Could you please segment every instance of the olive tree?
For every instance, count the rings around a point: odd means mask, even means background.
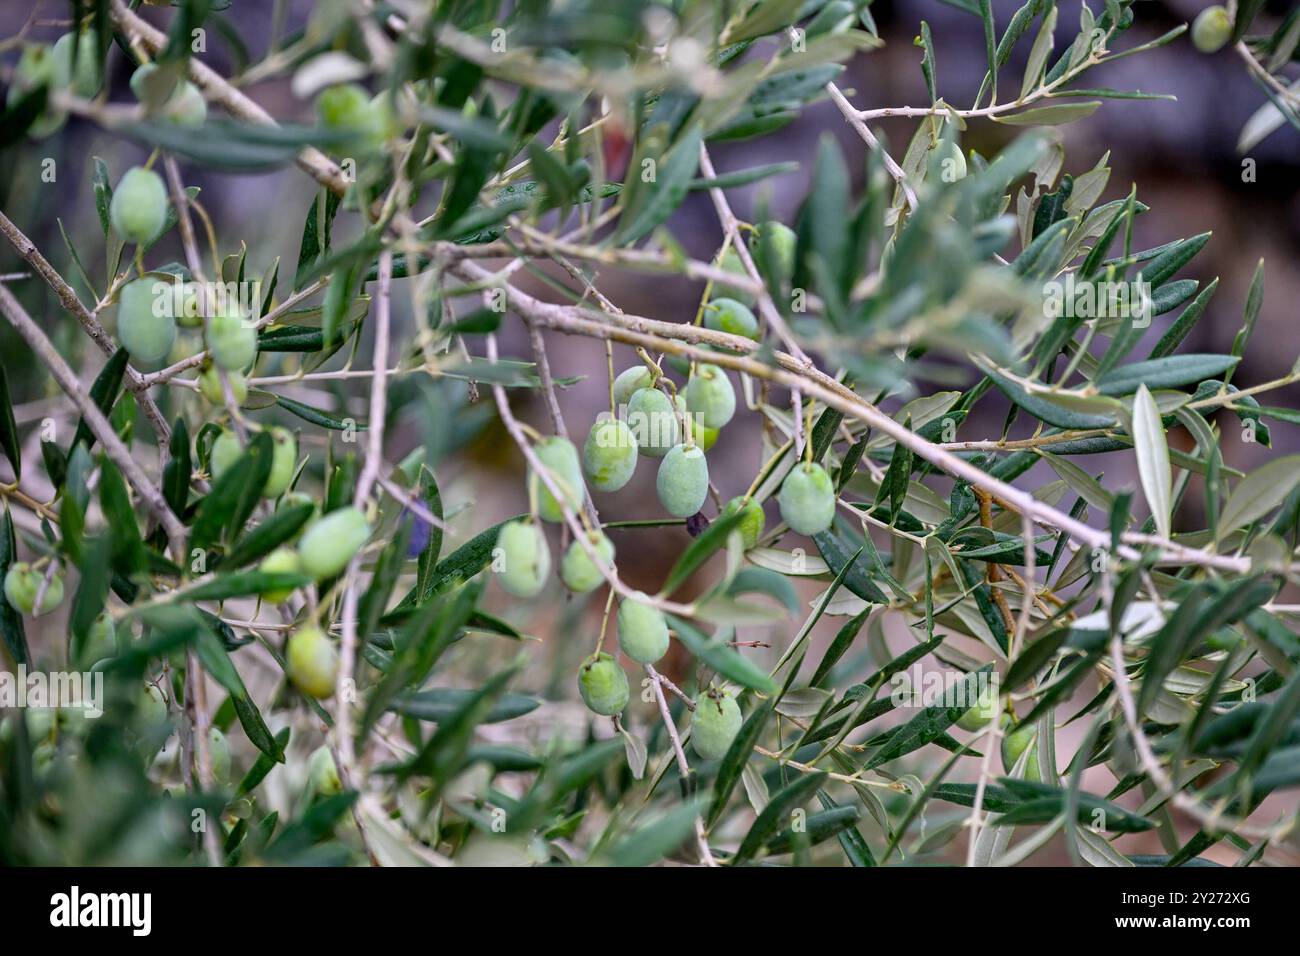
[[[936,37],[920,22],[916,56],[929,101],[889,108],[839,84],[851,59],[869,76],[878,29],[863,0],[326,2],[262,35],[231,1],[186,0],[148,11],[122,0],[79,0],[61,37],[34,21],[4,44],[8,92],[0,136],[15,183],[70,129],[137,148],[128,169],[97,158],[58,188],[103,228],[42,250],[26,236],[43,224],[0,220],[21,270],[0,277],[0,310],[9,325],[0,384],[4,686],[0,771],[0,858],[8,863],[129,862],[437,864],[459,862],[894,864],[915,859],[1011,865],[1051,846],[1088,865],[1268,860],[1295,827],[1300,695],[1294,606],[1279,602],[1300,532],[1300,456],[1249,456],[1300,413],[1260,402],[1299,376],[1249,384],[1235,375],[1264,300],[1261,262],[1235,339],[1204,355],[1182,349],[1216,290],[1184,275],[1209,233],[1135,246],[1140,190],[1114,191],[1106,158],[1069,159],[1058,130],[1133,92],[1098,86],[1093,69],[1161,45],[1198,58],[1184,27],[1138,41],[1131,0],[1068,4],[1030,0],[1003,23],[986,0],[960,0],[967,26],[943,44],[985,51],[988,71],[968,106],[944,93]],[[242,240],[187,179],[201,168],[309,176],[316,197],[292,215],[297,250]],[[1257,1],[1198,19],[1194,45],[1208,51],[1234,41],[1283,119],[1296,119],[1285,78],[1300,20],[1250,35]],[[717,169],[718,143],[769,138],[816,103],[847,126],[852,149],[825,135],[790,162]],[[699,294],[693,315],[637,315],[619,306],[616,277],[635,274]],[[583,337],[605,346],[584,376],[607,385],[608,410],[581,409],[547,355]],[[484,433],[511,450],[520,513],[486,520],[494,487],[470,441]],[[678,549],[653,588],[633,586],[625,570],[652,539]],[[679,209],[714,215],[721,244],[699,256]],[[400,445],[399,425],[412,410],[437,426],[441,447]],[[799,168],[807,190],[784,223],[769,202]],[[644,519],[638,487],[653,474],[655,518]],[[883,118],[905,118],[911,138],[888,142]],[[1102,461],[1132,468],[1136,481],[1104,480]],[[737,215],[737,189],[756,185],[749,211]]]

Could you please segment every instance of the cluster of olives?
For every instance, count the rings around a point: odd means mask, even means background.
[[[95,97],[101,85],[96,64],[98,37],[94,30],[86,30],[77,35],[65,33],[51,46],[43,44],[29,44],[25,46],[13,73],[7,98],[8,105],[12,106],[22,97],[43,86],[51,92],[68,91],[84,99]],[[34,138],[44,138],[58,131],[66,121],[66,112],[53,103],[49,103],[28,132]]]
[[[139,102],[144,105],[148,114],[164,121],[185,127],[197,127],[203,125],[207,117],[207,104],[200,90],[188,80],[179,79],[173,69],[146,63],[136,69],[130,80],[130,87]]]

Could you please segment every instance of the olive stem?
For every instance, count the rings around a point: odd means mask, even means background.
[[[651,680],[657,702],[666,732],[670,740],[681,778],[684,782],[689,778],[690,768],[675,724],[672,718],[663,689],[663,679],[651,664],[644,664],[645,669]],[[709,847],[701,816],[697,815],[695,821],[696,840],[701,860],[706,866],[714,867],[718,865]]]

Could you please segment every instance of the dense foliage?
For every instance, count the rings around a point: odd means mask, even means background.
[[[1300,455],[1234,468],[1240,442],[1271,447],[1270,427],[1300,418],[1265,395],[1300,376],[1252,384],[1235,377],[1265,295],[1261,262],[1235,339],[1210,355],[1181,349],[1217,288],[1186,276],[1208,233],[1136,247],[1139,189],[1114,193],[1107,161],[1069,162],[1057,130],[1132,92],[1095,85],[1096,67],[1162,44],[1199,57],[1183,26],[1146,43],[1130,41],[1136,4],[1030,1],[1001,23],[986,0],[955,0],[989,72],[969,107],[944,99],[937,42],[923,21],[916,40],[929,104],[862,109],[837,85],[847,61],[880,45],[864,0],[324,1],[252,59],[235,0],[182,0],[146,15],[123,0],[80,0],[62,37],[33,25],[4,44],[8,90],[0,146],[10,158],[84,123],[145,147],[130,169],[94,159],[91,182],[58,181],[96,214],[103,233],[43,251],[0,215],[23,272],[0,280],[0,308],[12,329],[0,368],[2,678],[0,738],[0,861],[7,863],[779,863],[1022,862],[1051,844],[1090,866],[1258,860],[1293,850],[1300,747],[1297,606],[1280,603],[1300,536]],[[230,234],[184,174],[201,166],[250,173],[295,166],[319,186],[293,259]],[[823,101],[843,116],[860,150],[823,138],[802,157],[810,185],[790,222],[777,222],[761,189],[752,222],[738,219],[728,193],[755,183],[786,189],[793,162],[717,171],[709,152],[720,141],[759,141]],[[1198,19],[1195,48],[1235,47],[1270,98],[1242,143],[1298,118],[1286,71],[1300,41],[1300,17],[1264,23],[1258,1]],[[473,499],[489,482],[450,482],[483,435],[517,450],[524,512],[493,524]],[[546,355],[575,336],[604,341],[609,415],[578,417]],[[644,272],[704,290],[694,316],[639,316],[620,309],[601,273]],[[654,594],[632,588],[618,569],[652,535],[675,535],[683,547]],[[722,247],[698,260],[674,234],[679,208],[703,200],[717,214]],[[727,446],[748,486],[718,488],[710,449],[743,418],[762,422],[747,447]],[[289,77],[298,122],[274,120],[252,94]],[[637,472],[652,470],[661,518],[629,521]],[[394,461],[393,431],[414,411],[430,439]],[[887,115],[915,120],[911,141],[886,144],[871,125]],[[1000,130],[986,155],[961,144],[973,124]],[[1138,486],[1104,480],[1102,460],[1132,463]],[[56,686],[87,671],[76,708]],[[221,44],[237,72],[223,77],[207,47]],[[516,414],[534,396],[548,431]]]

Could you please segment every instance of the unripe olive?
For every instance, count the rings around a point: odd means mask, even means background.
[[[198,379],[200,391],[204,398],[215,405],[224,405],[225,397],[218,368],[212,364],[208,364],[200,374]],[[248,391],[247,378],[241,372],[231,371],[225,373],[230,389],[232,397],[237,405],[241,405],[247,398]]]
[[[705,760],[720,760],[726,753],[741,727],[743,719],[740,709],[731,693],[723,689],[712,687],[698,695],[691,722],[691,743],[697,754]]]
[[[748,306],[732,298],[715,298],[706,306],[704,312],[704,324],[708,328],[756,340],[759,334],[759,326],[757,318]]]
[[[202,126],[207,118],[207,108],[206,101],[199,88],[189,81],[184,81],[163,108],[162,118],[179,126],[191,128]]]
[[[575,539],[569,546],[562,559],[560,569],[561,579],[568,589],[577,593],[586,593],[595,589],[605,580],[600,570],[592,560],[579,541]],[[588,532],[589,539],[606,564],[613,566],[615,550],[611,541],[602,533],[598,531]]]
[[[744,515],[735,529],[740,533],[745,551],[754,548],[765,526],[765,514],[762,506],[757,501],[739,496],[728,501],[720,514],[725,517],[740,511]]]
[[[318,626],[308,624],[291,633],[286,649],[286,673],[290,680],[303,693],[318,700],[330,697],[335,692],[339,662],[338,652],[334,644]]]
[[[76,57],[74,63],[73,56],[74,35],[70,33],[63,34],[54,44],[53,53],[59,85],[66,86],[79,97],[86,99],[93,97],[99,91],[100,83],[96,61],[97,34],[92,30],[82,32],[76,40]]]
[[[628,680],[623,670],[612,655],[602,652],[586,659],[579,668],[579,688],[581,697],[588,708],[596,714],[607,716],[619,714],[625,709],[630,697]]]
[[[365,89],[356,84],[345,83],[331,86],[321,91],[316,100],[317,113],[323,125],[332,129],[346,129],[357,128],[365,125],[369,111],[369,95]]]
[[[583,453],[583,470],[597,490],[607,492],[617,491],[626,485],[633,475],[639,456],[638,443],[635,435],[624,421],[614,418],[601,418],[594,424],[584,444]]]
[[[521,519],[506,524],[500,530],[497,541],[498,561],[493,564],[504,590],[517,597],[528,598],[536,596],[544,588],[551,569],[551,554],[544,534],[538,525],[526,519]]]
[[[163,69],[154,63],[142,63],[132,74],[129,80],[130,89],[137,100],[148,108],[160,106],[169,100],[179,85],[175,70]]]
[[[329,87],[320,93],[316,102],[317,113],[323,126],[331,130],[350,131],[353,135],[348,145],[368,150],[378,148],[383,142],[385,118],[375,113],[371,108],[371,97],[365,89],[356,84],[346,83]]]
[[[1002,737],[1001,753],[1004,769],[1010,773],[1022,755],[1034,740],[1037,728],[1035,724],[1029,723]]]
[[[781,277],[788,278],[793,275],[797,244],[797,236],[791,228],[775,220],[762,223],[759,227],[755,238],[759,241],[770,236],[770,242],[776,254],[777,264]],[[757,258],[756,265],[760,265]]]
[[[165,224],[168,205],[166,188],[160,176],[151,170],[140,167],[133,167],[124,174],[114,191],[110,205],[110,218],[113,228],[124,240],[138,244],[144,244],[152,241],[160,234]]]
[[[89,669],[102,660],[113,657],[117,654],[116,633],[114,622],[108,612],[103,612],[93,621],[87,632],[77,663],[82,669]]]
[[[193,282],[185,282],[183,286],[180,301],[180,308],[176,310],[176,319],[179,326],[189,329],[201,328],[203,324],[203,316],[198,299],[198,284]]]
[[[704,503],[709,489],[708,468],[704,451],[697,446],[683,445],[676,445],[664,458],[657,473],[656,488],[660,500],[666,510],[675,517],[687,518],[696,514]]]
[[[363,513],[353,506],[346,506],[327,513],[312,524],[303,535],[298,546],[303,572],[317,580],[334,576],[343,570],[370,537],[371,529]]]
[[[301,559],[296,551],[287,547],[282,547],[274,550],[259,563],[258,570],[264,573],[277,573],[292,574],[301,572]],[[261,592],[261,597],[269,603],[276,604],[284,602],[293,592],[292,588],[276,589]]]
[[[805,462],[795,466],[783,482],[778,498],[782,518],[790,528],[800,534],[812,535],[828,530],[833,522],[836,500],[834,488],[829,476],[820,465]]]
[[[342,789],[341,781],[332,755],[327,745],[321,745],[310,756],[308,764],[311,786],[315,793],[321,796],[331,796],[340,793]]]
[[[626,369],[616,376],[613,386],[614,397],[616,406],[626,406],[634,393],[643,388],[650,388],[653,382],[652,372],[643,363]]]
[[[371,98],[368,105],[372,128],[378,135],[378,139],[382,141],[399,137],[406,131],[399,110],[394,105],[390,90],[385,88]],[[410,104],[418,106],[413,95],[403,98]]]
[[[54,88],[61,86],[56,59],[51,48],[40,44],[26,45],[14,70],[6,101],[11,107],[26,94],[43,85]],[[51,135],[61,127],[66,119],[66,112],[49,105],[28,129],[29,136],[40,139]]]
[[[632,660],[642,664],[654,664],[666,654],[669,647],[669,634],[667,624],[663,614],[659,609],[648,603],[648,597],[641,592],[637,592],[637,598],[627,598],[620,602],[617,617],[619,643],[624,653]]]
[[[686,401],[679,393],[676,403],[679,410],[684,416],[684,441],[695,444],[706,452],[715,445],[722,429],[708,427],[702,424],[693,415],[689,414],[686,405]]]
[[[214,726],[209,728],[208,741],[208,752],[213,778],[218,782],[227,780],[230,774],[231,766],[231,757],[228,743],[224,734],[219,728]]]
[[[177,338],[177,325],[172,312],[170,294],[156,294],[153,280],[137,279],[125,284],[118,294],[117,335],[120,344],[130,355],[133,364],[145,368],[159,367],[169,356]]]
[[[210,471],[213,478],[218,478],[226,471],[237,462],[243,453],[239,440],[235,433],[229,429],[223,429],[212,444],[209,456]]]
[[[1191,30],[1193,43],[1201,53],[1215,53],[1226,45],[1232,34],[1232,21],[1226,9],[1218,4],[1205,9],[1196,17]]]
[[[168,720],[168,707],[166,698],[160,688],[151,683],[145,683],[138,698],[139,720],[144,726],[152,728],[162,725]]]
[[[273,426],[268,430],[272,441],[272,461],[271,468],[262,491],[263,497],[276,498],[287,490],[292,479],[297,465],[297,440],[293,432],[281,426]]]
[[[736,398],[734,389],[724,370],[713,364],[698,365],[686,388],[686,402],[689,412],[699,417],[706,428],[719,429],[727,424],[735,414]]]
[[[956,722],[958,727],[969,732],[976,732],[981,730],[989,723],[997,718],[999,712],[997,696],[990,687],[986,686],[981,693],[975,705],[965,712]]]
[[[713,294],[730,299],[747,306],[752,306],[756,300],[753,294],[740,287],[730,285],[724,282],[714,281],[713,286]],[[738,253],[734,247],[729,246],[721,260],[719,266],[722,270],[745,279],[751,278]]]
[[[205,334],[206,342],[212,362],[226,371],[241,371],[251,365],[257,354],[257,331],[253,323],[247,321],[237,306],[230,305],[208,318]]]
[[[46,587],[38,609],[36,602],[45,579],[45,573],[34,568],[26,562],[16,562],[11,564],[4,581],[4,590],[8,603],[24,615],[39,616],[53,610],[61,604],[64,594],[64,576],[61,570],[56,571]]]
[[[571,441],[560,436],[551,436],[537,443],[534,447],[535,454],[548,471],[551,480],[561,493],[561,498],[570,511],[576,511],[583,505],[584,489],[581,466],[576,448]],[[530,481],[536,481],[538,509],[539,516],[545,521],[560,522],[564,520],[564,510],[560,503],[538,476],[530,470]]]
[[[627,423],[636,436],[640,452],[652,457],[661,458],[680,441],[680,421],[672,401],[661,390],[654,388],[643,388],[634,393],[627,404]]]

